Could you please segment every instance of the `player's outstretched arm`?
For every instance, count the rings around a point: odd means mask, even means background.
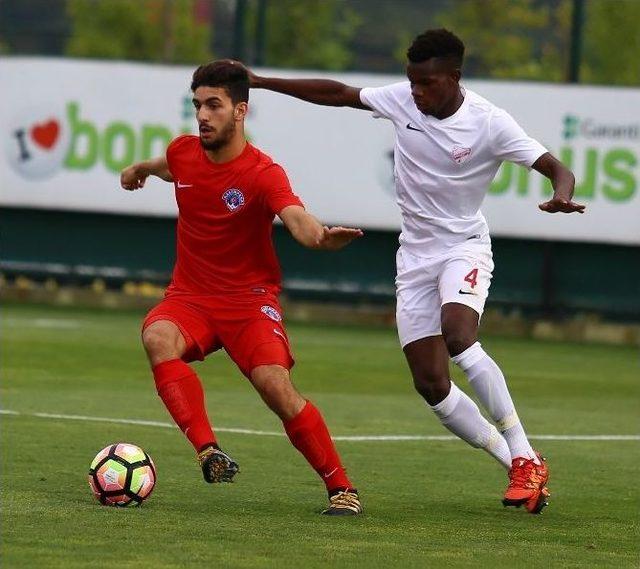
[[[154,175],[168,182],[173,182],[173,178],[169,170],[167,161],[165,156],[155,158],[134,164],[122,170],[121,175],[121,186],[126,190],[132,191],[143,187],[148,176]]]
[[[553,197],[549,200],[539,205],[540,210],[550,213],[558,213],[556,212],[570,213],[574,212],[583,213],[586,206],[572,202],[575,184],[575,178],[572,172],[551,154],[547,152],[540,157],[536,161],[532,166],[536,170],[551,180],[554,191]]]
[[[284,208],[279,214],[279,217],[295,239],[304,246],[314,249],[337,250],[343,248],[355,239],[361,237],[363,234],[362,230],[353,228],[337,227],[328,228],[322,224],[302,207],[293,205]]]
[[[321,105],[341,107],[348,107],[366,110],[371,110],[368,106],[364,105],[360,99],[360,88],[353,87],[334,80],[324,79],[290,79],[258,76],[252,74],[250,82],[251,88],[266,89],[295,97],[305,101]]]
[[[269,90],[289,95],[316,104],[339,107],[344,106],[366,110],[371,110],[368,106],[364,105],[360,98],[361,88],[353,87],[334,80],[320,79],[289,79],[258,76],[240,62],[233,60],[234,64],[244,67],[247,71],[251,88]]]

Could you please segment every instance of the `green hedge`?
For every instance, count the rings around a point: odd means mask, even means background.
[[[175,223],[173,219],[10,208],[0,208],[2,233],[1,238],[0,266],[5,274],[27,274],[37,278],[52,275],[65,282],[82,282],[99,276],[116,285],[126,279],[146,279],[165,282],[170,274],[175,252]],[[640,248],[614,245],[493,238],[495,268],[489,304],[520,308],[534,313],[559,316],[585,311],[631,321],[640,321]],[[281,226],[275,226],[274,239],[282,262],[286,292],[291,296],[352,302],[363,301],[392,303],[397,233],[369,230],[362,239],[341,252],[321,252],[306,250],[293,241]]]

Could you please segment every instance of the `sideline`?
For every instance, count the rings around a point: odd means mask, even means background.
[[[173,423],[147,420],[123,419],[89,416],[46,413],[24,413],[0,408],[0,415],[36,417],[46,419],[109,423],[167,428],[177,428]],[[358,442],[387,441],[393,442],[408,441],[455,441],[460,439],[452,435],[355,435],[351,436],[332,436],[334,441]],[[556,435],[527,435],[531,440],[565,441],[640,441],[640,435]],[[260,436],[269,436],[284,437],[285,433],[281,432],[267,431],[227,427],[215,427],[216,432],[221,432]]]

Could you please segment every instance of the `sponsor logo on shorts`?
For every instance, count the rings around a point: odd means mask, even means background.
[[[277,310],[271,306],[267,305],[265,305],[261,307],[261,312],[268,316],[271,319],[277,322],[279,322],[282,320],[281,316]]]
[[[461,288],[458,292],[459,294],[464,295],[477,295],[477,293],[476,292],[468,291],[463,291]]]
[[[232,212],[240,208],[245,203],[245,199],[241,191],[235,188],[227,189],[222,196],[224,202],[228,209]]]
[[[471,154],[472,150],[470,149],[472,148],[455,146],[452,151],[451,155],[453,159],[456,163],[460,164],[466,161]]]

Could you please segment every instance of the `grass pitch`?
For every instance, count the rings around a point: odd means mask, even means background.
[[[189,446],[177,429],[37,416],[41,413],[170,422],[155,392],[139,340],[140,314],[21,306],[4,308],[2,326],[2,408],[21,414],[2,414],[2,563],[4,567],[291,567],[638,567],[639,559],[638,441],[534,440],[547,457],[551,468],[552,505],[540,516],[501,507],[500,500],[507,476],[490,457],[457,441],[338,441],[338,449],[361,493],[366,512],[362,517],[334,519],[317,515],[326,502],[322,484],[284,437],[219,432],[220,443],[242,466],[234,485],[205,485]],[[629,348],[548,343],[490,337],[482,342],[504,369],[526,429],[534,435],[637,435],[640,370],[638,352]],[[408,373],[393,330],[290,325],[289,330],[297,360],[293,378],[299,389],[321,408],[333,435],[448,435],[412,390]],[[159,480],[151,499],[140,508],[120,509],[101,507],[89,492],[85,472],[98,449],[118,440],[141,445],[155,459]],[[216,427],[282,432],[281,426],[223,353],[195,366],[205,385],[210,413]],[[459,385],[468,391],[466,383],[454,369]]]

